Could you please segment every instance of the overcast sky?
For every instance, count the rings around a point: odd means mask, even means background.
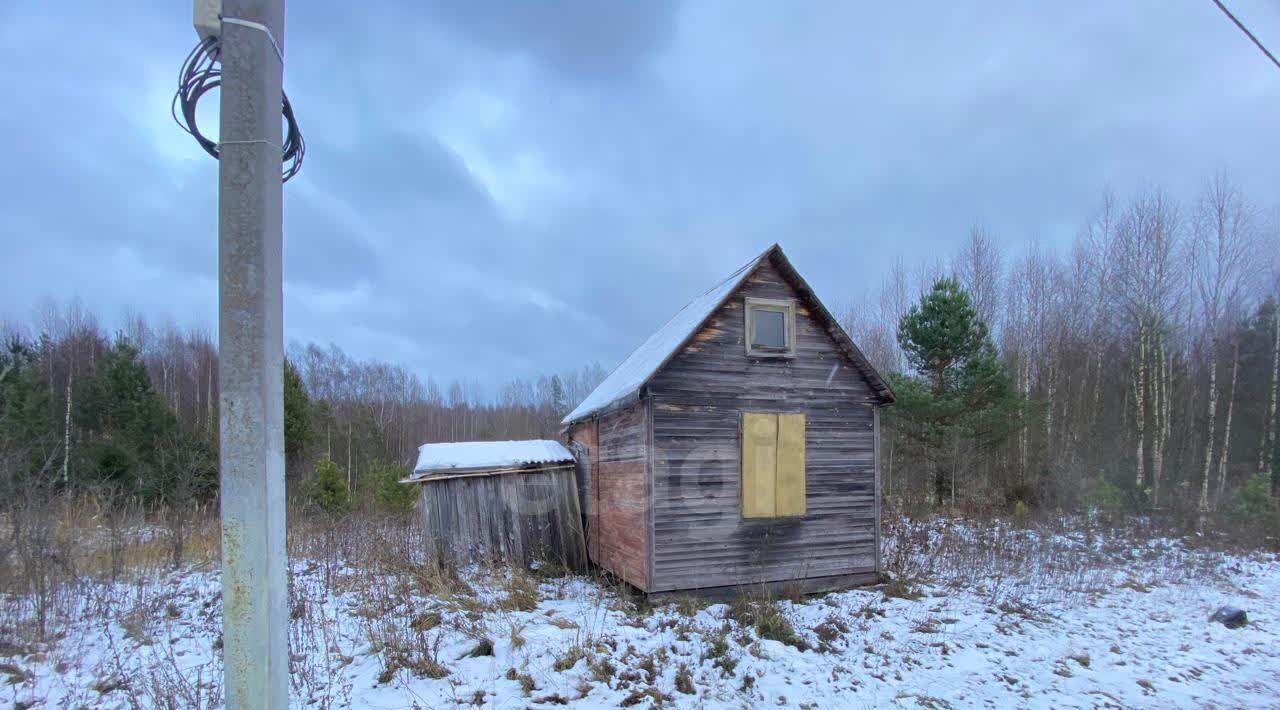
[[[1156,183],[1187,200],[1215,170],[1224,169],[1260,204],[1280,203],[1280,74],[1208,0],[1068,3],[856,3],[340,2],[292,0],[287,17],[285,83],[307,140],[307,164],[285,190],[286,339],[338,344],[353,355],[391,360],[438,379],[475,378],[485,383],[597,361],[609,369],[689,299],[777,240],[832,308],[876,285],[899,256],[909,265],[953,253],[974,222],[986,224],[1010,251],[1032,242],[1067,244],[1108,185],[1122,196]],[[0,318],[28,321],[38,300],[78,296],[110,325],[128,309],[187,325],[216,326],[216,164],[170,121],[169,106],[179,64],[195,42],[188,1],[119,3],[0,0],[0,239]],[[1280,50],[1280,0],[1227,0],[1266,43]]]

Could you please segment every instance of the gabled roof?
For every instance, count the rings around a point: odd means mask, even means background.
[[[436,477],[441,474],[487,471],[515,468],[528,465],[573,462],[574,458],[571,452],[559,442],[548,440],[526,440],[520,441],[464,442],[434,443],[421,445],[413,473],[406,481],[415,481]]]
[[[778,245],[774,244],[721,282],[691,301],[620,364],[572,411],[561,422],[565,425],[623,405],[639,396],[641,390],[685,345],[702,328],[706,322],[761,264],[769,259],[806,302],[813,317],[825,326],[857,368],[867,378],[883,405],[894,401],[892,391],[791,264]]]

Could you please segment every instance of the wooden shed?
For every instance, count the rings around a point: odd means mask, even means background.
[[[445,559],[460,563],[511,561],[529,565],[539,562],[555,562],[572,569],[584,569],[587,562],[573,455],[561,442],[545,440],[435,443],[421,446],[413,474],[403,482],[422,485],[417,507],[434,553]]]
[[[776,244],[686,306],[642,344],[563,420],[569,441],[580,456],[587,513],[587,545],[590,559],[642,591],[655,593],[695,591],[724,596],[745,585],[794,586],[811,593],[875,581],[879,571],[879,409],[893,401],[893,393]]]

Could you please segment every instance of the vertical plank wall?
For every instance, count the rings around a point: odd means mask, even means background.
[[[589,559],[594,562],[598,562],[598,512],[596,503],[599,494],[598,479],[599,452],[596,420],[590,419],[572,425],[568,437],[570,442],[575,442],[585,447],[587,451],[586,493],[583,511],[586,524],[586,542]]]
[[[537,561],[553,561],[575,570],[586,569],[579,504],[572,469],[544,469],[534,466],[527,472],[450,477],[421,483],[419,512],[435,555],[463,564],[479,560],[489,562],[515,561],[527,566]]]
[[[648,590],[649,520],[647,468],[648,407],[646,402],[639,401],[626,408],[604,414],[595,419],[575,424],[570,431],[570,439],[588,446],[590,468],[588,498],[588,549],[591,559],[627,582],[643,590]]]
[[[653,433],[653,551],[651,592],[854,575],[871,577],[877,572],[874,410],[877,402],[874,392],[770,261],[766,261],[647,386]],[[739,419],[743,411],[804,413],[805,417],[806,513],[801,518],[750,520],[741,518]],[[797,352],[794,360],[747,358],[744,341],[746,296],[765,298],[797,298],[796,324]]]

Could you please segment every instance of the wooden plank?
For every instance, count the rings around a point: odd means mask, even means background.
[[[882,496],[880,437],[880,411],[878,407],[873,410],[874,450],[873,458],[874,496],[875,562],[877,575],[882,571],[881,550]]]
[[[809,578],[797,581],[768,582],[752,585],[733,585],[682,589],[675,592],[660,592],[649,595],[653,603],[661,603],[669,599],[674,600],[689,594],[713,602],[731,602],[745,592],[770,596],[798,592],[805,595],[844,590],[863,585],[874,584],[877,580],[876,573],[861,573]]]
[[[655,511],[653,490],[654,484],[654,472],[653,439],[654,435],[653,414],[651,403],[646,400],[644,404],[645,410],[646,439],[645,444],[645,478],[646,488],[645,492],[646,508],[645,551],[644,558],[646,587],[653,578],[654,570],[654,561],[653,548],[651,542],[654,538],[655,520]]]
[[[772,518],[776,513],[775,492],[776,488],[778,419],[775,414],[749,413],[742,414],[742,515],[746,518]]]
[[[805,415],[801,413],[778,414],[777,421],[777,443],[776,516],[803,516],[806,511],[805,463]]]
[[[589,558],[593,560],[598,557],[598,539],[599,535],[598,512],[596,502],[599,497],[598,470],[599,464],[598,428],[596,418],[573,425],[569,434],[570,441],[578,443],[585,447],[587,451],[585,478],[587,483],[584,514],[586,525],[587,550]]]

